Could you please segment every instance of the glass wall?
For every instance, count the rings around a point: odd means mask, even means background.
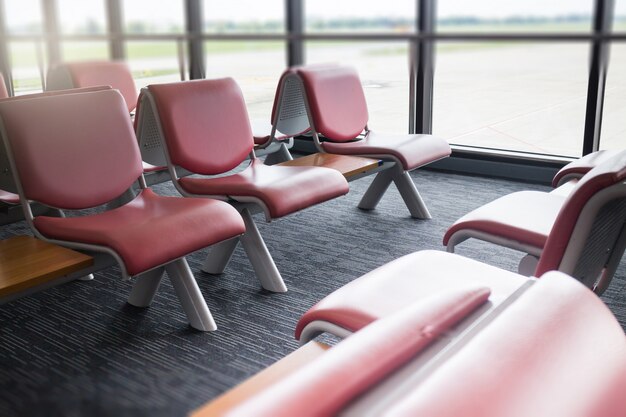
[[[9,55],[12,71],[13,84],[16,95],[37,92],[43,90],[41,75],[45,59],[45,47],[42,39],[32,38],[34,39],[23,38],[25,39],[8,42]],[[9,36],[14,35],[22,36],[35,35],[41,36],[43,32],[43,18],[40,0],[24,0],[16,1],[4,1],[5,20]]]
[[[491,40],[479,42],[438,42],[436,46],[436,62],[433,107],[433,133],[443,136],[452,143],[465,146],[577,157],[581,155],[584,129],[590,46],[590,42],[568,43],[504,41]],[[484,0],[469,2],[458,0],[441,0],[438,8],[437,31],[443,33],[527,33],[574,32],[591,33],[592,1],[578,0],[567,2],[524,1],[502,0],[493,8],[493,2]]]
[[[180,53],[185,51],[183,41],[169,40],[157,41],[149,39],[149,35],[177,34],[181,36],[185,32],[183,0],[133,0],[123,2],[124,29],[126,34],[146,37],[146,40],[135,40],[126,42],[126,56],[138,88],[154,83],[171,82],[180,80],[180,64],[179,59]]]
[[[407,41],[379,41],[375,42],[351,41],[306,41],[305,46],[305,63],[339,63],[355,67],[359,73],[368,103],[370,118],[369,128],[391,132],[407,133],[409,124],[409,49]],[[330,0],[305,0],[305,27],[307,33],[339,33],[348,35],[352,33],[415,33],[416,11],[416,3],[412,0],[401,0],[390,2],[367,2],[367,8],[363,1],[347,0],[339,2]]]
[[[205,0],[203,5],[204,13],[204,29],[207,34],[237,34],[249,36],[249,40],[208,40],[204,43],[206,62],[206,78],[233,77],[241,87],[251,119],[260,123],[269,123],[277,82],[286,65],[286,45],[284,41],[266,40],[254,40],[254,34],[285,34],[285,13],[283,0],[269,0],[261,2],[253,0]]]

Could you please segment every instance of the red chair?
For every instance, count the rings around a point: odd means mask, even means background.
[[[302,91],[295,96],[300,98],[300,107],[280,102],[276,112],[278,116],[274,119],[275,127],[284,132],[280,127],[279,121],[293,113],[298,122],[307,120],[313,136],[314,143],[319,151],[338,154],[371,157],[385,161],[383,170],[379,172],[359,204],[359,208],[367,210],[374,209],[393,180],[413,218],[427,219],[430,215],[409,174],[413,170],[450,155],[451,149],[446,141],[431,135],[391,135],[369,130],[367,105],[359,77],[355,70],[351,68],[329,65],[315,65],[295,68],[282,79],[285,91],[290,83],[297,84]],[[305,126],[302,122],[298,128],[303,131]]]
[[[50,91],[99,86],[109,86],[120,91],[125,101],[129,113],[135,110],[137,103],[138,95],[134,80],[127,64],[120,61],[87,61],[83,62],[74,62],[62,63],[50,68],[47,74],[46,90]]]
[[[335,303],[339,308],[341,296],[347,297],[346,310],[336,311],[337,315],[354,315],[349,301],[357,302],[365,287],[370,286],[369,297],[360,303],[363,313],[371,313],[374,317],[359,327],[354,334],[310,361],[292,359],[265,372],[262,384],[247,384],[248,394],[242,389],[220,402],[222,416],[364,416],[479,416],[483,417],[556,416],[586,417],[626,415],[626,406],[622,392],[626,377],[626,338],[620,325],[601,300],[573,279],[559,272],[549,272],[539,280],[518,276],[510,294],[498,293],[478,281],[507,281],[513,274],[450,254],[431,251],[409,255],[356,280],[336,292]],[[411,302],[396,302],[395,297],[406,298],[405,291],[423,295],[421,285],[429,286],[429,268],[445,280],[434,293]],[[405,271],[412,278],[396,288],[398,261],[405,266],[417,266]],[[388,287],[374,289],[373,280],[392,280]],[[461,277],[455,285],[447,279],[453,275]],[[385,314],[376,314],[376,307],[390,310]],[[462,269],[448,268],[449,261]],[[464,282],[466,273],[473,277]]]
[[[82,62],[61,63],[51,68],[48,72],[46,89],[49,91],[98,86],[109,86],[120,91],[125,101],[129,113],[133,114],[137,108],[138,94],[132,74],[127,64],[121,61],[86,61]],[[152,165],[143,161],[143,168],[147,185],[152,185],[171,180],[165,167]],[[122,198],[111,204],[118,205],[126,199]]]
[[[153,164],[167,164],[175,186],[182,195],[193,197],[204,196],[232,202],[241,213],[246,223],[246,232],[240,239],[263,287],[271,291],[286,291],[286,287],[251,217],[251,211],[264,211],[267,222],[348,193],[348,183],[338,171],[326,168],[306,167],[269,166],[255,158],[253,137],[241,91],[232,78],[215,80],[202,80],[153,85],[143,90],[140,106],[144,115],[138,121],[140,128],[154,132],[153,141],[140,143],[144,160]],[[202,270],[209,273],[221,273],[235,248],[237,241],[232,241],[209,255]],[[176,171],[178,167],[203,176],[179,178]],[[242,171],[235,173],[229,172],[245,162],[249,155],[252,159]]]
[[[621,151],[599,164],[582,177],[567,195],[554,192],[523,191],[507,195],[474,210],[456,221],[445,234],[443,242],[451,253],[460,242],[472,238],[479,239],[528,253],[520,264],[520,274],[539,276],[550,270],[560,270],[580,280],[598,293],[602,293],[608,286],[623,254],[626,244],[626,151]]]
[[[222,202],[205,199],[189,199],[159,196],[146,186],[142,173],[141,159],[126,105],[120,93],[114,90],[107,89],[103,91],[70,93],[19,100],[0,101],[0,112],[4,144],[8,152],[13,174],[27,221],[37,237],[57,244],[106,256],[118,262],[123,278],[135,277],[137,281],[128,301],[137,306],[149,305],[166,270],[192,327],[201,330],[214,330],[216,326],[184,256],[196,250],[236,237],[245,231],[243,220],[231,206]],[[138,195],[129,203],[115,209],[96,213],[83,213],[82,210],[102,205],[121,195],[138,180],[141,185]],[[64,211],[77,210],[83,215],[67,217],[33,216],[28,201],[33,201]]]

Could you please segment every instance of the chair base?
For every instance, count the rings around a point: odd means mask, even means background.
[[[361,210],[373,210],[377,205],[393,180],[410,213],[411,217],[418,219],[430,219],[432,218],[422,198],[414,184],[408,171],[403,171],[397,164],[382,172],[378,173],[362,198],[358,206]]]
[[[235,249],[240,240],[253,269],[263,288],[272,292],[286,292],[287,288],[268,250],[258,229],[255,224],[251,214],[247,208],[242,208],[240,212],[246,227],[246,233],[238,238],[223,242],[212,247],[203,264],[202,271],[211,274],[221,274],[230,260]]]
[[[294,160],[288,149],[287,145],[284,143],[280,143],[277,150],[274,152],[268,153],[264,161],[265,165],[273,165],[291,160]]]
[[[185,258],[180,258],[166,265],[147,272],[138,277],[129,297],[128,302],[132,305],[139,307],[146,307],[150,305],[159,287],[164,272],[166,272],[169,278],[191,326],[196,329],[202,331],[213,331],[217,329],[216,324],[212,316]]]

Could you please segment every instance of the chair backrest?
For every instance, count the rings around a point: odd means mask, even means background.
[[[46,89],[49,90],[58,90],[106,85],[119,90],[124,98],[129,112],[135,109],[138,96],[135,83],[129,68],[126,63],[118,61],[88,61],[84,62],[63,63],[53,67],[48,71]]]
[[[4,145],[0,139],[0,190],[7,191],[13,193],[18,193],[11,170],[10,162]],[[110,86],[100,86],[98,87],[94,87],[69,90],[62,90],[45,92],[4,98],[0,98],[0,102],[9,101],[24,100],[34,98],[72,93],[78,93],[110,89]]]
[[[9,96],[9,94],[6,86],[4,77],[2,73],[0,73],[0,99],[8,98]]]
[[[341,142],[353,140],[366,128],[368,121],[368,110],[361,82],[355,69],[349,67],[329,66],[306,66],[295,69],[301,79],[306,95],[308,108],[311,114],[315,130],[330,140]]]
[[[616,264],[623,254],[626,235],[626,161],[626,151],[622,151],[599,165],[584,175],[571,192],[560,211],[549,235],[535,272],[535,277],[551,270],[559,270],[575,277],[590,287],[594,287],[599,277],[604,274],[603,279],[611,279],[613,271],[609,271],[609,277],[605,273],[607,268],[611,269],[611,264]]]
[[[305,100],[302,89],[302,84],[295,72],[294,68],[289,68],[284,71],[279,80],[275,94],[271,117],[271,123],[280,132],[286,136],[296,136],[306,132],[310,129],[310,125],[307,113]]]
[[[240,88],[232,78],[210,80],[199,80],[150,85],[147,90],[153,97],[171,163],[192,172],[207,175],[215,175],[231,170],[244,161],[253,149],[254,143],[246,106]]]
[[[71,91],[27,99],[0,101],[0,117],[3,139],[16,171],[16,181],[20,184],[26,199],[37,201],[49,206],[65,209],[83,209],[101,205],[119,196],[132,185],[142,173],[142,163],[131,123],[123,97],[118,91],[108,89],[100,91],[80,92]]]

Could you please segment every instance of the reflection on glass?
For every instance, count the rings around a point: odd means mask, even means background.
[[[305,0],[305,26],[307,32],[392,32],[413,32],[415,28],[416,4],[415,0],[396,0],[390,1],[368,0]]]
[[[9,34],[35,34],[43,32],[43,23],[41,7],[41,0],[10,0],[4,2],[5,20]]]
[[[373,130],[395,133],[408,133],[409,78],[408,61],[408,45],[404,42],[367,43],[363,42],[312,42],[306,42],[306,63],[311,64],[334,62],[343,65],[350,65],[356,68],[361,79],[366,96],[369,112],[369,127]]]
[[[271,112],[275,92],[279,77],[285,68],[285,43],[273,41],[205,41],[207,78],[233,77],[237,82],[242,90],[251,119],[256,120],[270,122]]]
[[[183,33],[185,29],[184,22],[183,0],[133,0],[123,2],[124,9],[125,27],[126,32],[134,34],[175,33]]]
[[[178,58],[177,46],[175,42],[160,41],[156,42],[129,42],[126,44],[127,52],[127,60],[138,88],[141,88],[149,84],[178,81],[180,80],[180,74]]]
[[[103,0],[90,1],[78,0],[57,0],[59,13],[58,14],[61,32],[64,34],[102,34],[106,32],[105,9]]]
[[[206,32],[213,33],[279,33],[285,31],[284,14],[284,0],[266,0],[261,2],[257,0],[205,0],[203,5],[204,17],[204,27]]]
[[[623,75],[626,70],[626,45],[620,43],[616,43],[611,46],[609,68],[606,82],[602,124],[601,128],[600,149],[622,149],[626,147],[626,125],[624,121],[626,117],[626,81]]]
[[[9,42],[9,50],[12,67],[13,84],[16,96],[18,95],[42,91],[42,86],[39,57],[43,52],[43,46],[41,43],[37,44],[33,42]]]
[[[500,0],[496,2],[489,0],[440,0],[437,4],[437,30],[443,32],[589,32],[591,28],[591,20],[593,4],[593,0],[544,1],[546,0]]]
[[[587,43],[575,44],[539,44],[493,42],[485,43],[442,44],[438,46],[434,91],[433,132],[454,144],[546,154],[580,156],[584,129],[589,47]]]
[[[66,41],[61,43],[63,61],[77,61],[100,60],[107,60],[109,57],[108,43],[104,41]]]

